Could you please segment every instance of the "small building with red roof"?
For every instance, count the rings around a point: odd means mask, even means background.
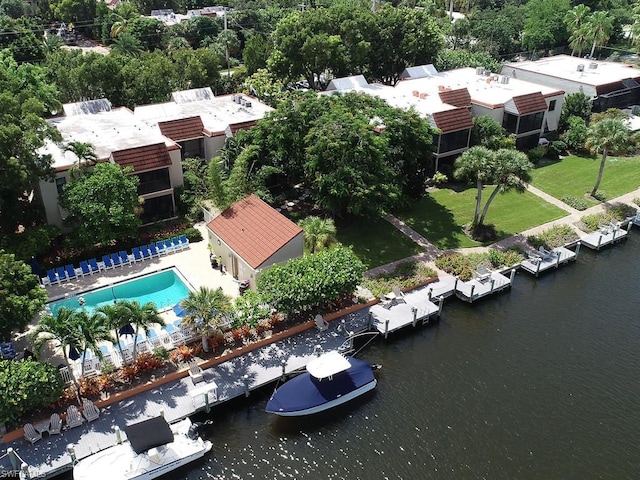
[[[275,264],[280,264],[303,255],[303,232],[300,227],[252,193],[247,197],[236,202],[210,221],[207,225],[208,239],[212,252],[224,266],[227,272],[240,281],[248,281],[253,289],[261,272]]]

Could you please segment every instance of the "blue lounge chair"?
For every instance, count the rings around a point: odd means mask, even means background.
[[[92,272],[99,272],[100,268],[95,258],[92,258],[88,260],[89,265],[91,268]]]
[[[91,275],[94,273],[93,272],[89,265],[87,261],[80,261],[80,267],[83,276],[87,275]]]
[[[156,242],[156,248],[160,255],[168,253],[168,252],[166,249],[164,242],[160,241],[158,242]]]
[[[67,279],[66,273],[64,269],[64,267],[57,267],[56,269],[56,273],[60,282]]]
[[[113,268],[114,266],[109,256],[104,254],[102,258],[105,270],[107,270]]]
[[[152,243],[148,245],[149,249],[150,252],[152,257],[159,257],[159,252],[157,249],[156,245],[153,243]]]
[[[134,247],[132,250],[133,258],[134,256],[134,261],[141,261],[144,259],[140,249],[139,247]]]
[[[189,244],[189,240],[187,238],[185,234],[181,235],[180,235],[179,239],[182,246],[182,248],[188,248]]]
[[[48,271],[47,269],[47,274],[50,284],[56,284],[60,281],[59,280],[54,270],[55,269],[49,269]]]
[[[175,251],[175,247],[169,238],[164,241],[165,249],[165,250],[167,253]]]
[[[141,252],[145,260],[146,259],[151,258],[151,253],[147,245],[145,245],[140,247]]]
[[[121,261],[119,255],[120,254],[114,253],[112,254],[111,255],[111,259],[114,266],[119,266],[121,265]]]
[[[172,244],[173,244],[175,249],[177,250],[181,250],[183,247],[183,246],[180,242],[179,238],[177,237],[173,237],[171,240]]]
[[[123,265],[127,264],[127,265],[131,263],[129,256],[126,251],[120,251],[119,254],[120,259],[122,264]]]
[[[69,279],[75,278],[76,276],[75,267],[74,269],[73,265],[69,264],[64,267],[68,278]]]

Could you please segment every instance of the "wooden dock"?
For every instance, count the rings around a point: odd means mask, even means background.
[[[492,271],[485,280],[474,279],[465,282],[457,279],[455,286],[455,295],[459,298],[470,303],[476,300],[501,291],[510,287],[512,283],[515,273],[515,269],[512,269],[510,278],[496,271]]]
[[[599,250],[604,246],[611,245],[626,237],[633,223],[629,220],[626,230],[620,227],[602,228],[581,238],[581,243],[587,247],[592,249]]]
[[[575,261],[579,252],[580,243],[577,243],[575,252],[565,247],[558,247],[553,249],[545,255],[540,255],[536,254],[521,262],[521,267],[523,270],[536,276],[545,271],[556,268],[571,261]]]
[[[429,284],[426,288],[429,300],[433,301],[433,299],[447,298],[451,296],[455,293],[455,289],[456,277],[446,274],[448,275],[441,276],[436,282]]]
[[[372,328],[376,330],[387,338],[389,333],[410,325],[415,326],[419,323],[424,325],[429,322],[431,318],[439,317],[441,313],[444,297],[440,297],[438,306],[429,300],[428,286],[405,293],[401,298],[396,298],[387,302],[371,306],[369,310],[372,321]]]

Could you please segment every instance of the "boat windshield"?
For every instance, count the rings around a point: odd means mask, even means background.
[[[318,379],[322,379],[330,377],[338,373],[349,369],[351,365],[347,359],[341,354],[335,351],[334,351],[323,354],[309,362],[307,366],[307,370],[309,374]]]

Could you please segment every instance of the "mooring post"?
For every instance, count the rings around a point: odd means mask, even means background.
[[[286,380],[286,372],[285,374],[286,364],[287,362],[284,358],[281,362],[282,373],[281,376],[281,380],[284,381]]]
[[[385,319],[385,329],[384,336],[386,340],[388,336],[389,318]]]
[[[160,409],[160,416],[164,418],[165,416],[165,414],[164,409]]]
[[[442,309],[443,308],[444,296],[440,296],[439,298],[439,302],[438,317],[442,316],[441,315]]]
[[[495,280],[493,277],[491,280],[491,287],[490,291],[493,292],[494,290],[495,284]]]
[[[122,443],[122,439],[120,427],[116,425],[114,428],[116,437],[117,444],[121,444]]]
[[[209,393],[205,391],[204,396],[205,408],[205,412],[208,413],[210,412]]]
[[[413,322],[412,323],[415,328],[417,321],[417,309],[416,307],[412,307],[413,318]]]
[[[432,299],[432,287],[429,287],[428,292],[428,300],[431,301]]]
[[[10,460],[12,466],[12,470],[16,471],[18,469],[17,462],[17,456],[12,447],[8,447],[10,448],[7,448],[7,454]]]
[[[537,277],[540,270],[540,267],[542,262],[542,258],[541,258],[537,261],[536,266],[536,275]]]
[[[474,283],[471,287],[469,302],[470,304],[473,300],[473,296],[475,287],[475,285]]]
[[[29,471],[28,466],[26,463],[22,463],[21,466],[21,473],[20,478],[23,480],[29,480],[31,479]]]
[[[559,252],[555,252],[557,253],[556,264],[556,268],[558,268],[560,263],[560,259],[561,253]]]
[[[67,451],[71,459],[72,464],[75,464],[76,460],[76,456],[74,447],[71,445],[67,445]]]
[[[513,282],[516,272],[516,270],[514,269],[511,270],[510,279],[510,283],[512,286]]]
[[[598,243],[596,249],[597,250],[601,249],[600,248],[600,246],[602,238],[602,234],[600,234],[598,239]]]
[[[573,258],[577,259],[578,254],[580,250],[581,244],[581,242],[578,242],[576,246],[575,255],[575,257]]]
[[[246,374],[242,377],[245,388],[245,396],[248,397],[250,393],[249,386],[249,376],[250,375]]]

